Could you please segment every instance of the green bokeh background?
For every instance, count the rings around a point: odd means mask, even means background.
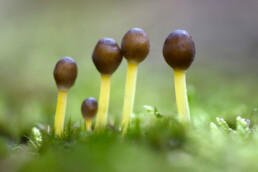
[[[149,34],[151,45],[151,50],[147,59],[139,66],[134,113],[142,112],[142,105],[151,105],[156,107],[162,112],[168,114],[176,114],[173,80],[173,71],[165,62],[162,55],[162,46],[167,35],[175,29],[184,29],[190,32],[196,44],[196,59],[187,73],[188,92],[190,99],[190,106],[193,118],[197,115],[202,115],[209,119],[218,116],[249,114],[257,107],[257,72],[258,57],[257,49],[258,45],[256,8],[258,3],[254,1],[195,1],[133,1],[35,1],[29,0],[17,1],[1,0],[0,19],[1,23],[0,32],[0,107],[0,126],[15,133],[19,132],[19,126],[24,127],[32,125],[36,122],[47,123],[53,123],[57,95],[57,91],[53,77],[53,69],[57,61],[64,56],[70,56],[76,60],[79,72],[75,86],[69,91],[69,95],[66,120],[70,118],[74,121],[82,120],[80,112],[80,106],[83,99],[90,96],[98,98],[99,94],[100,77],[91,60],[91,54],[96,43],[102,37],[112,37],[120,44],[123,36],[126,31],[134,27],[141,27]],[[112,77],[110,106],[109,117],[121,116],[126,74],[126,63],[124,59],[121,65]]]

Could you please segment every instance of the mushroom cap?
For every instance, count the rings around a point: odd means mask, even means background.
[[[121,50],[120,49],[117,43],[114,39],[110,38],[101,38],[97,43],[95,47],[92,55],[92,59],[97,69],[101,74],[108,75],[112,75],[119,66],[122,60]]]
[[[122,54],[128,61],[129,62],[135,63],[137,64],[141,62],[146,58],[149,53],[150,49],[150,44],[148,36],[144,31],[143,29],[139,28],[132,28],[134,29],[130,29],[124,36],[122,40],[121,47]]]
[[[189,68],[193,61],[195,56],[195,45],[190,34],[187,31],[183,30],[176,30],[169,34],[169,35],[166,39],[163,46],[163,55],[167,63],[175,70],[185,71]]]
[[[91,97],[90,97],[86,99],[82,102],[81,109],[82,115],[85,120],[93,120],[93,119],[95,116],[98,110],[98,103],[95,98]]]
[[[70,57],[64,57],[58,61],[54,69],[54,73],[53,71],[55,81],[58,89],[61,90],[67,91],[74,85],[77,75],[77,66],[75,61]]]

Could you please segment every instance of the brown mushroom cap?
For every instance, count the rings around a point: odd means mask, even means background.
[[[101,74],[108,75],[112,75],[113,72],[117,69],[120,64],[122,60],[122,58],[121,51],[117,43],[114,39],[110,38],[101,38],[96,45],[92,55],[92,59],[97,69]]]
[[[146,58],[149,53],[150,49],[150,44],[148,36],[144,31],[143,29],[139,28],[134,28],[130,30],[124,35],[121,45],[122,55],[129,61],[127,62],[137,63],[137,64],[141,62]]]
[[[77,75],[77,66],[75,61],[70,57],[64,57],[58,61],[54,69],[54,72],[53,72],[56,84],[59,90],[62,90],[67,91],[74,85]]]
[[[174,70],[178,70],[185,71],[189,68],[193,61],[195,56],[195,46],[191,36],[187,31],[183,30],[176,30],[169,34],[169,35],[166,39],[163,46],[163,55],[166,61]]]
[[[81,109],[82,114],[85,120],[93,120],[93,119],[95,116],[98,110],[98,103],[95,98],[91,97],[90,97],[86,99],[85,99],[82,104]]]

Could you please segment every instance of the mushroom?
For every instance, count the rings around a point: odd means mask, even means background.
[[[169,34],[169,35],[166,39],[163,46],[163,55],[168,65],[174,69],[175,90],[176,94],[176,99],[178,111],[179,119],[182,123],[186,123],[190,124],[191,122],[188,102],[186,90],[186,82],[185,75],[188,68],[189,68],[193,61],[195,56],[195,46],[191,36],[187,31],[183,30],[176,30]]]
[[[95,129],[98,131],[103,130],[106,124],[106,122],[108,111],[110,92],[110,82],[112,74],[114,73],[119,66],[122,60],[121,50],[120,49],[117,43],[114,39],[110,38],[101,38],[97,43],[94,50],[92,55],[92,59],[95,65],[95,66],[101,75],[101,83],[99,99],[99,109],[97,115],[96,124]]]
[[[85,121],[86,130],[89,132],[91,131],[92,121],[94,118],[98,110],[98,104],[95,98],[91,97],[90,97],[86,99],[82,102],[81,108],[81,112],[83,117]]]
[[[61,136],[60,135],[62,134],[64,126],[65,113],[66,109],[67,97],[68,90],[74,85],[77,75],[77,66],[75,61],[70,57],[64,57],[58,61],[55,67],[53,72],[55,81],[58,89],[58,96],[56,110],[54,126],[55,135]]]
[[[130,30],[129,30],[124,36],[122,40],[121,47],[122,54],[128,62],[127,75],[125,92],[123,110],[123,116],[121,125],[122,129],[122,133],[125,134],[127,130],[130,120],[130,119],[133,109],[135,93],[136,82],[137,74],[137,70],[138,64],[142,62],[147,56],[149,54],[150,46],[149,39],[147,35],[144,31],[143,29],[138,28],[134,28]]]

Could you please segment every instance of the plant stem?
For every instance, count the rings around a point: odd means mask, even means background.
[[[54,125],[55,135],[60,136],[61,136],[62,132],[63,132],[65,116],[66,109],[67,97],[67,91],[59,90],[58,93],[57,106],[56,108],[55,121]]]
[[[137,73],[137,64],[129,62],[128,61],[127,75],[125,93],[123,109],[123,113],[122,126],[122,133],[123,135],[126,133],[130,120],[130,118],[132,113],[134,102],[135,92]]]
[[[109,76],[102,75],[101,78],[101,85],[99,99],[99,107],[97,115],[95,130],[98,131],[100,131],[104,129],[106,124],[106,122],[108,111],[109,102],[110,92],[110,83],[111,77]]]
[[[86,131],[89,132],[91,131],[92,121],[90,120],[85,120],[85,123]]]
[[[175,70],[174,73],[175,86],[176,98],[177,105],[179,118],[180,121],[185,124],[190,124],[191,122],[189,108],[187,95],[186,88],[186,83],[185,72]]]

